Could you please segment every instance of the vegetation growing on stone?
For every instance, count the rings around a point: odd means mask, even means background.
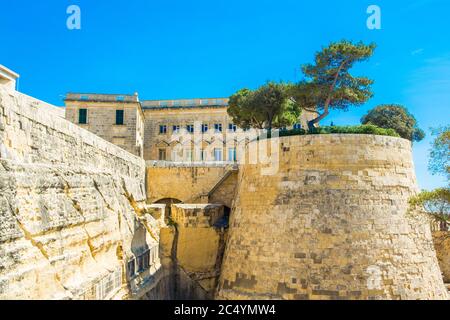
[[[314,126],[330,114],[330,109],[347,110],[352,106],[362,105],[371,98],[373,94],[371,90],[372,80],[366,77],[356,77],[349,73],[355,64],[368,60],[373,54],[375,48],[375,44],[366,45],[362,42],[354,43],[345,40],[333,43],[316,53],[314,63],[304,65],[302,68],[305,78],[292,88],[291,93],[295,101],[305,110],[317,112],[322,112],[317,117],[309,121],[308,126],[309,130],[313,130]]]
[[[399,137],[399,135],[396,131],[392,129],[388,129],[380,128],[374,125],[358,125],[354,126],[327,126],[315,128],[314,130],[309,132],[303,129],[288,130],[280,131],[280,136],[290,136],[312,134],[369,134],[387,136]]]
[[[369,111],[361,120],[361,124],[372,124],[384,129],[393,129],[403,138],[413,141],[421,141],[426,136],[423,130],[419,128],[415,117],[411,114],[408,111],[404,106],[392,104],[390,105],[381,105]]]

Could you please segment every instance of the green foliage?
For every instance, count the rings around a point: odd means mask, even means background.
[[[329,114],[329,109],[348,110],[350,106],[357,106],[362,104],[372,97],[371,85],[373,81],[365,77],[355,77],[351,75],[349,71],[356,63],[365,61],[371,57],[375,48],[374,44],[366,45],[361,42],[355,44],[349,41],[340,41],[329,45],[316,54],[314,63],[305,65],[301,68],[306,78],[291,88],[291,94],[294,100],[299,104],[302,109],[309,111],[322,112],[318,117],[310,121],[308,126],[310,130]]]
[[[430,154],[429,169],[432,174],[440,174],[448,177],[446,178],[450,180],[450,126],[436,129],[432,129],[432,133],[435,137]]]
[[[399,137],[398,133],[392,129],[388,129],[380,128],[376,126],[372,125],[361,125],[357,126],[328,126],[316,128],[312,131],[307,132],[306,130],[302,129],[294,130],[280,131],[280,137],[286,136],[290,136],[310,134],[368,134],[388,136]]]
[[[301,114],[301,110],[298,105],[290,98],[289,94],[291,86],[287,84],[270,82],[254,91],[247,89],[240,90],[231,96],[229,102],[229,106],[227,111],[234,123],[242,128],[247,129],[252,128],[263,129],[280,128],[285,126],[289,126],[297,122]]]
[[[426,212],[432,215],[438,219],[444,221],[449,221],[450,215],[450,188],[440,188],[432,191],[424,191],[409,200],[410,205],[414,207],[423,207]]]
[[[413,141],[421,141],[425,136],[424,131],[418,128],[416,119],[408,111],[404,106],[398,105],[380,105],[368,112],[361,120],[361,124],[372,124],[385,129],[393,129],[403,138]]]

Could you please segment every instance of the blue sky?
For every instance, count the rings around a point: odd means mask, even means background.
[[[149,99],[229,96],[242,87],[254,88],[269,80],[295,81],[300,79],[300,65],[312,61],[314,53],[329,42],[344,39],[377,43],[378,47],[374,56],[370,61],[355,68],[354,73],[368,76],[375,80],[374,98],[365,105],[346,112],[335,112],[322,124],[357,124],[362,115],[375,106],[384,103],[403,103],[417,118],[421,127],[429,133],[429,127],[449,124],[450,108],[450,0],[370,0],[323,1],[287,0],[268,1],[222,0],[157,1],[149,0],[62,0],[30,1],[16,0],[0,2],[0,31],[2,39],[0,62],[21,74],[20,91],[57,105],[63,105],[62,98],[66,92],[131,93],[138,91],[142,99]],[[417,174],[421,188],[431,188],[446,184],[443,178],[432,176],[427,171],[428,151],[431,138],[428,133],[427,139],[414,147]],[[382,13],[382,30],[369,30],[366,26],[366,8],[373,3],[381,7]],[[82,16],[82,30],[68,30],[66,26],[66,9],[71,4],[80,5]]]

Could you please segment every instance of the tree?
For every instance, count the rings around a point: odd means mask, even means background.
[[[432,130],[432,134],[436,137],[432,144],[432,148],[430,152],[429,170],[433,175],[440,174],[448,177],[446,178],[450,180],[450,126]]]
[[[361,42],[355,44],[348,41],[341,41],[331,44],[315,55],[315,62],[312,64],[306,64],[301,68],[306,78],[292,88],[291,93],[293,99],[306,111],[323,112],[314,119],[308,122],[308,126],[310,131],[314,130],[316,124],[329,115],[330,109],[347,110],[351,106],[356,106],[364,103],[372,97],[371,85],[373,81],[365,77],[353,77],[349,71],[356,63],[364,61],[371,57],[375,48],[374,44],[366,45]]]
[[[410,199],[409,204],[415,207],[418,206],[423,207],[425,211],[431,215],[437,220],[442,222],[443,229],[447,229],[446,228],[450,220],[450,188],[439,188],[432,191],[423,191],[416,196]]]
[[[266,129],[279,128],[291,125],[298,121],[301,111],[297,103],[291,100],[289,95],[290,89],[290,85],[281,83],[270,82],[254,91],[247,89],[241,89],[230,97],[228,110],[227,111],[235,124],[245,129],[251,128]]]
[[[381,105],[369,111],[361,120],[361,124],[372,124],[385,129],[393,129],[403,138],[413,141],[421,141],[425,136],[424,131],[418,128],[416,119],[408,111],[404,106],[392,104],[393,105]]]

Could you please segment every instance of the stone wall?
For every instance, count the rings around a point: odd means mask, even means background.
[[[144,115],[136,96],[136,101],[116,101],[108,95],[85,95],[90,100],[78,100],[80,95],[70,94],[66,100],[66,119],[72,122],[102,138],[116,145],[137,156],[143,157],[144,139]],[[87,124],[79,124],[79,109],[87,109]],[[116,110],[124,110],[124,125],[116,125]],[[102,101],[104,100],[112,100],[110,101]]]
[[[208,164],[204,163],[194,164],[185,163],[187,164],[147,161],[147,199],[150,204],[166,198],[176,199],[184,203],[216,203],[231,207],[237,182],[237,175],[234,173],[230,175],[226,173],[235,170],[235,166],[228,164]],[[217,185],[217,187],[211,195],[207,194]],[[226,179],[221,181],[224,176],[227,175]]]
[[[160,267],[159,258],[153,258],[150,263],[130,277],[128,268],[129,263],[159,243],[158,222],[142,208],[146,198],[144,185],[145,165],[143,160],[44,109],[33,99],[17,93],[8,92],[0,88],[0,299],[101,299],[133,297],[130,286],[140,295],[145,287],[155,286],[154,274]]]
[[[312,135],[281,138],[278,154],[280,160],[279,169],[274,175],[262,175],[260,165],[244,165],[240,168],[237,195],[232,210],[229,234],[217,295],[218,299],[447,299],[447,293],[443,283],[433,246],[428,218],[418,213],[408,213],[408,200],[417,190],[410,142],[399,138],[367,135]]]
[[[436,250],[437,256],[444,280],[446,283],[450,284],[450,231],[439,231],[433,233],[434,246]]]
[[[165,282],[173,291],[171,298],[176,299],[213,299],[220,271],[226,238],[226,230],[217,224],[224,214],[223,206],[207,204],[178,204],[171,207],[173,226],[161,229],[161,244],[162,262],[165,275]]]

